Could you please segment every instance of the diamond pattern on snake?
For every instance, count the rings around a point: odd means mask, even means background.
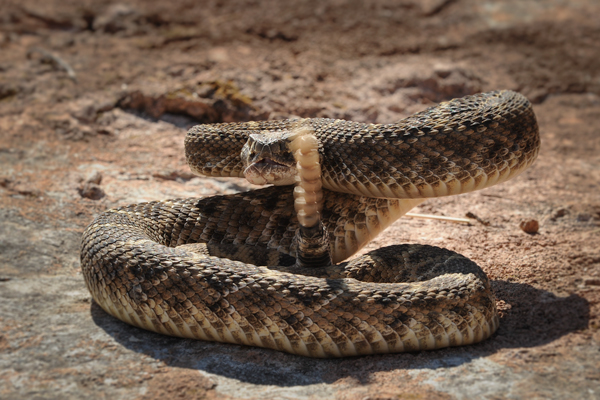
[[[420,244],[399,244],[381,248],[347,261],[355,253],[405,213],[428,198],[458,194],[486,188],[517,176],[534,162],[540,145],[537,121],[528,99],[513,91],[497,91],[451,100],[392,124],[369,124],[321,118],[198,125],[189,131],[184,142],[187,161],[193,172],[210,177],[244,177],[253,183],[272,186],[232,195],[166,200],[130,205],[102,213],[88,226],[82,238],[81,265],[85,282],[94,300],[109,314],[131,325],[167,335],[268,348],[309,357],[338,357],[435,349],[476,343],[490,337],[500,324],[488,277],[476,263],[450,250]]]

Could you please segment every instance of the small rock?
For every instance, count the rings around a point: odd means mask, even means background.
[[[152,174],[153,177],[166,180],[181,181],[187,181],[196,177],[193,173],[186,171],[173,170],[171,171],[162,171],[156,172]]]
[[[582,214],[578,214],[577,219],[578,222],[585,222],[589,221],[592,217],[592,215],[585,213],[580,213]]]
[[[565,208],[560,208],[552,215],[551,219],[554,221],[557,219],[562,217],[569,213],[569,210]]]
[[[97,134],[110,136],[114,136],[116,133],[116,132],[113,128],[109,127],[101,127],[96,130],[96,132]]]
[[[533,234],[537,233],[539,229],[539,225],[538,221],[534,219],[529,219],[531,220],[525,220],[521,221],[520,226],[521,229],[525,232],[529,234]]]
[[[12,187],[13,191],[17,192],[20,195],[31,197],[40,197],[42,196],[42,192],[38,189],[26,184],[17,184]]]
[[[86,104],[88,105],[82,106],[73,113],[73,117],[74,117],[81,122],[86,123],[92,123],[96,120],[97,113],[96,109],[93,104]]]
[[[94,30],[101,31],[108,33],[114,33],[130,29],[135,29],[135,17],[139,15],[139,12],[132,7],[126,4],[117,3],[108,7],[103,14],[97,15],[93,23]]]
[[[99,185],[95,183],[88,182],[79,189],[79,193],[81,197],[86,198],[93,200],[99,200],[104,197],[105,197],[105,193]]]
[[[8,178],[4,177],[0,177],[0,187],[8,188],[9,186],[12,182],[12,180]]]
[[[444,64],[438,64],[434,66],[434,73],[441,78],[445,78],[449,77],[452,73],[454,68],[452,65]]]
[[[600,278],[598,277],[588,277],[583,279],[583,285],[586,286],[600,286]]]
[[[0,99],[6,99],[10,97],[14,96],[20,92],[21,91],[20,87],[17,86],[13,84],[7,84],[4,83],[0,84]]]
[[[102,174],[98,171],[94,171],[89,177],[86,181],[88,183],[92,183],[98,185],[101,183],[102,179]]]

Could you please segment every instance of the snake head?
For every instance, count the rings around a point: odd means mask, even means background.
[[[244,174],[247,180],[251,183],[259,185],[271,184],[278,185],[290,185],[295,183],[296,171],[296,163],[289,145],[294,132],[276,131],[266,131],[262,133],[254,133],[250,134],[248,140],[242,149],[240,156],[244,166]]]

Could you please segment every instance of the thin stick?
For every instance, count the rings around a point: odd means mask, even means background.
[[[66,71],[69,78],[75,82],[77,82],[77,80],[75,72],[70,65],[57,55],[42,49],[33,47],[35,48],[30,49],[27,54],[28,58],[30,58],[31,54],[36,52],[42,55],[43,59],[50,60],[54,65],[59,67]]]
[[[470,224],[471,221],[469,219],[463,218],[452,217],[432,215],[430,214],[407,213],[406,213],[405,216],[416,218],[426,219],[439,220],[450,222],[469,224]]]

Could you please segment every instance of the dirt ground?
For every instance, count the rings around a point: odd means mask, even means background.
[[[4,399],[134,398],[353,399],[546,399],[600,399],[600,21],[600,3],[594,0],[517,0],[495,1],[456,0],[206,1],[177,0],[163,1],[0,0],[0,397]],[[370,122],[393,122],[440,101],[497,88],[520,91],[534,103],[543,145],[534,167],[507,183],[472,194],[430,200],[413,211],[457,217],[474,214],[471,225],[407,218],[399,220],[364,250],[406,241],[447,247],[474,259],[491,278],[501,313],[501,328],[492,338],[478,345],[437,351],[331,360],[313,360],[267,350],[165,337],[125,325],[109,316],[91,301],[79,268],[79,240],[84,229],[100,212],[120,205],[158,199],[231,193],[252,188],[242,180],[196,178],[190,173],[184,159],[183,139],[188,128],[198,123],[303,117],[328,117]],[[539,232],[529,235],[520,228],[521,221],[538,220]]]

